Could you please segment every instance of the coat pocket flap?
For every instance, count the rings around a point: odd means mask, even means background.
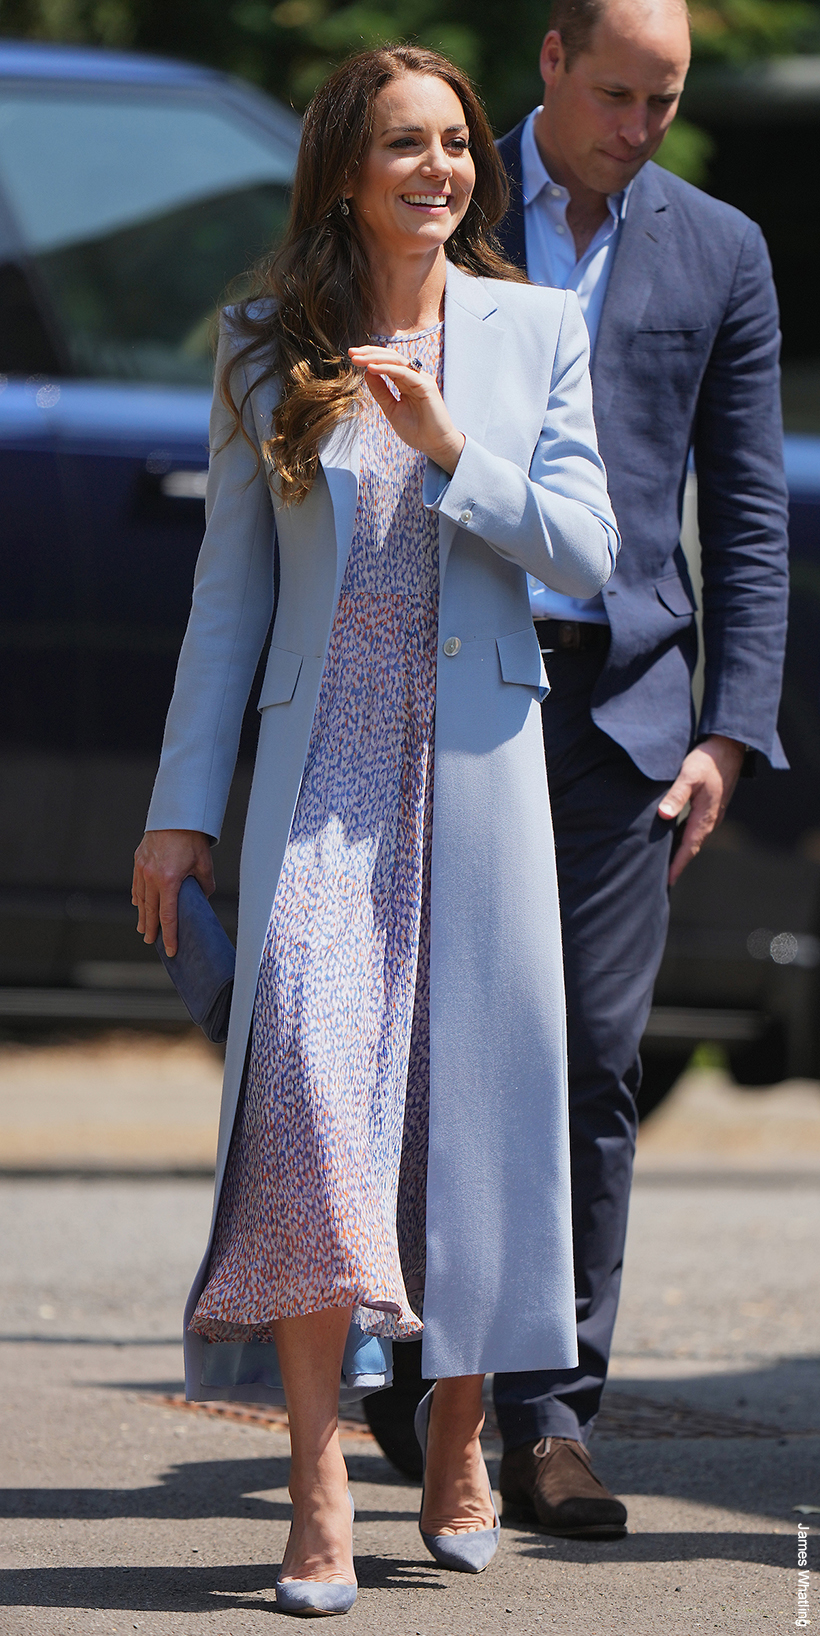
[[[269,706],[290,701],[293,697],[303,662],[303,656],[278,647],[271,647],[257,708],[261,711]]]
[[[496,642],[502,677],[505,682],[531,687],[537,691],[542,701],[549,693],[549,685],[535,631],[531,625],[527,629],[498,637]]]
[[[680,617],[691,617],[695,611],[689,593],[677,574],[661,578],[655,585],[656,594],[664,606],[674,615]]]

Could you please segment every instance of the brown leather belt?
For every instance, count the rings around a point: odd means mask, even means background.
[[[540,648],[544,651],[579,651],[606,647],[610,638],[610,629],[608,625],[589,622],[535,619],[534,625]]]

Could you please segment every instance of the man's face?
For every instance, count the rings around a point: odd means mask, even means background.
[[[590,190],[604,194],[619,193],[658,149],[676,113],[690,59],[690,39],[686,16],[671,0],[612,0],[591,36],[589,49],[576,57],[568,71],[559,34],[553,31],[546,36],[541,53],[541,71],[545,84],[544,109],[537,130],[550,156],[564,172],[554,178],[569,186],[574,177]]]

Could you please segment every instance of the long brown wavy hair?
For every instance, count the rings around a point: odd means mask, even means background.
[[[339,67],[316,92],[305,115],[288,224],[280,248],[256,266],[251,293],[231,311],[231,328],[242,344],[226,362],[217,386],[236,423],[231,436],[245,434],[242,416],[248,392],[238,406],[232,394],[230,377],[237,363],[252,355],[265,366],[258,380],[278,376],[282,393],[263,450],[285,503],[300,503],[309,492],[317,472],[319,443],[341,420],[357,413],[362,378],[347,358],[348,347],[365,343],[373,330],[375,304],[370,269],[353,210],[345,215],[339,203],[372,142],[375,99],[385,86],[408,73],[438,77],[450,86],[462,104],[477,179],[467,213],[444,246],[449,259],[468,273],[522,282],[523,274],[502,256],[493,231],[507,208],[509,189],[484,109],[468,77],[438,52],[399,44],[358,54]]]

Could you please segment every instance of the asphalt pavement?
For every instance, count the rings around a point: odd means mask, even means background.
[[[0,1354],[4,1362],[4,1428],[0,1453],[0,1627],[3,1636],[140,1631],[156,1636],[258,1636],[275,1617],[273,1586],[288,1527],[286,1427],[282,1417],[183,1406],[181,1399],[179,1312],[207,1230],[218,1063],[195,1042],[119,1043],[0,1053],[0,1138],[7,1163],[0,1179]],[[593,1446],[596,1467],[629,1507],[629,1537],[609,1544],[565,1542],[506,1527],[491,1569],[479,1577],[445,1574],[427,1557],[416,1530],[420,1491],[391,1472],[359,1418],[345,1421],[343,1442],[357,1508],[355,1544],[360,1596],[344,1627],[353,1636],[523,1636],[547,1630],[590,1636],[794,1631],[798,1610],[797,1529],[809,1527],[810,1613],[820,1621],[820,1318],[816,1266],[820,1208],[820,1087],[799,1084],[744,1096],[714,1074],[690,1075],[642,1135],[612,1375]],[[494,1476],[499,1446],[490,1422],[485,1443]]]

